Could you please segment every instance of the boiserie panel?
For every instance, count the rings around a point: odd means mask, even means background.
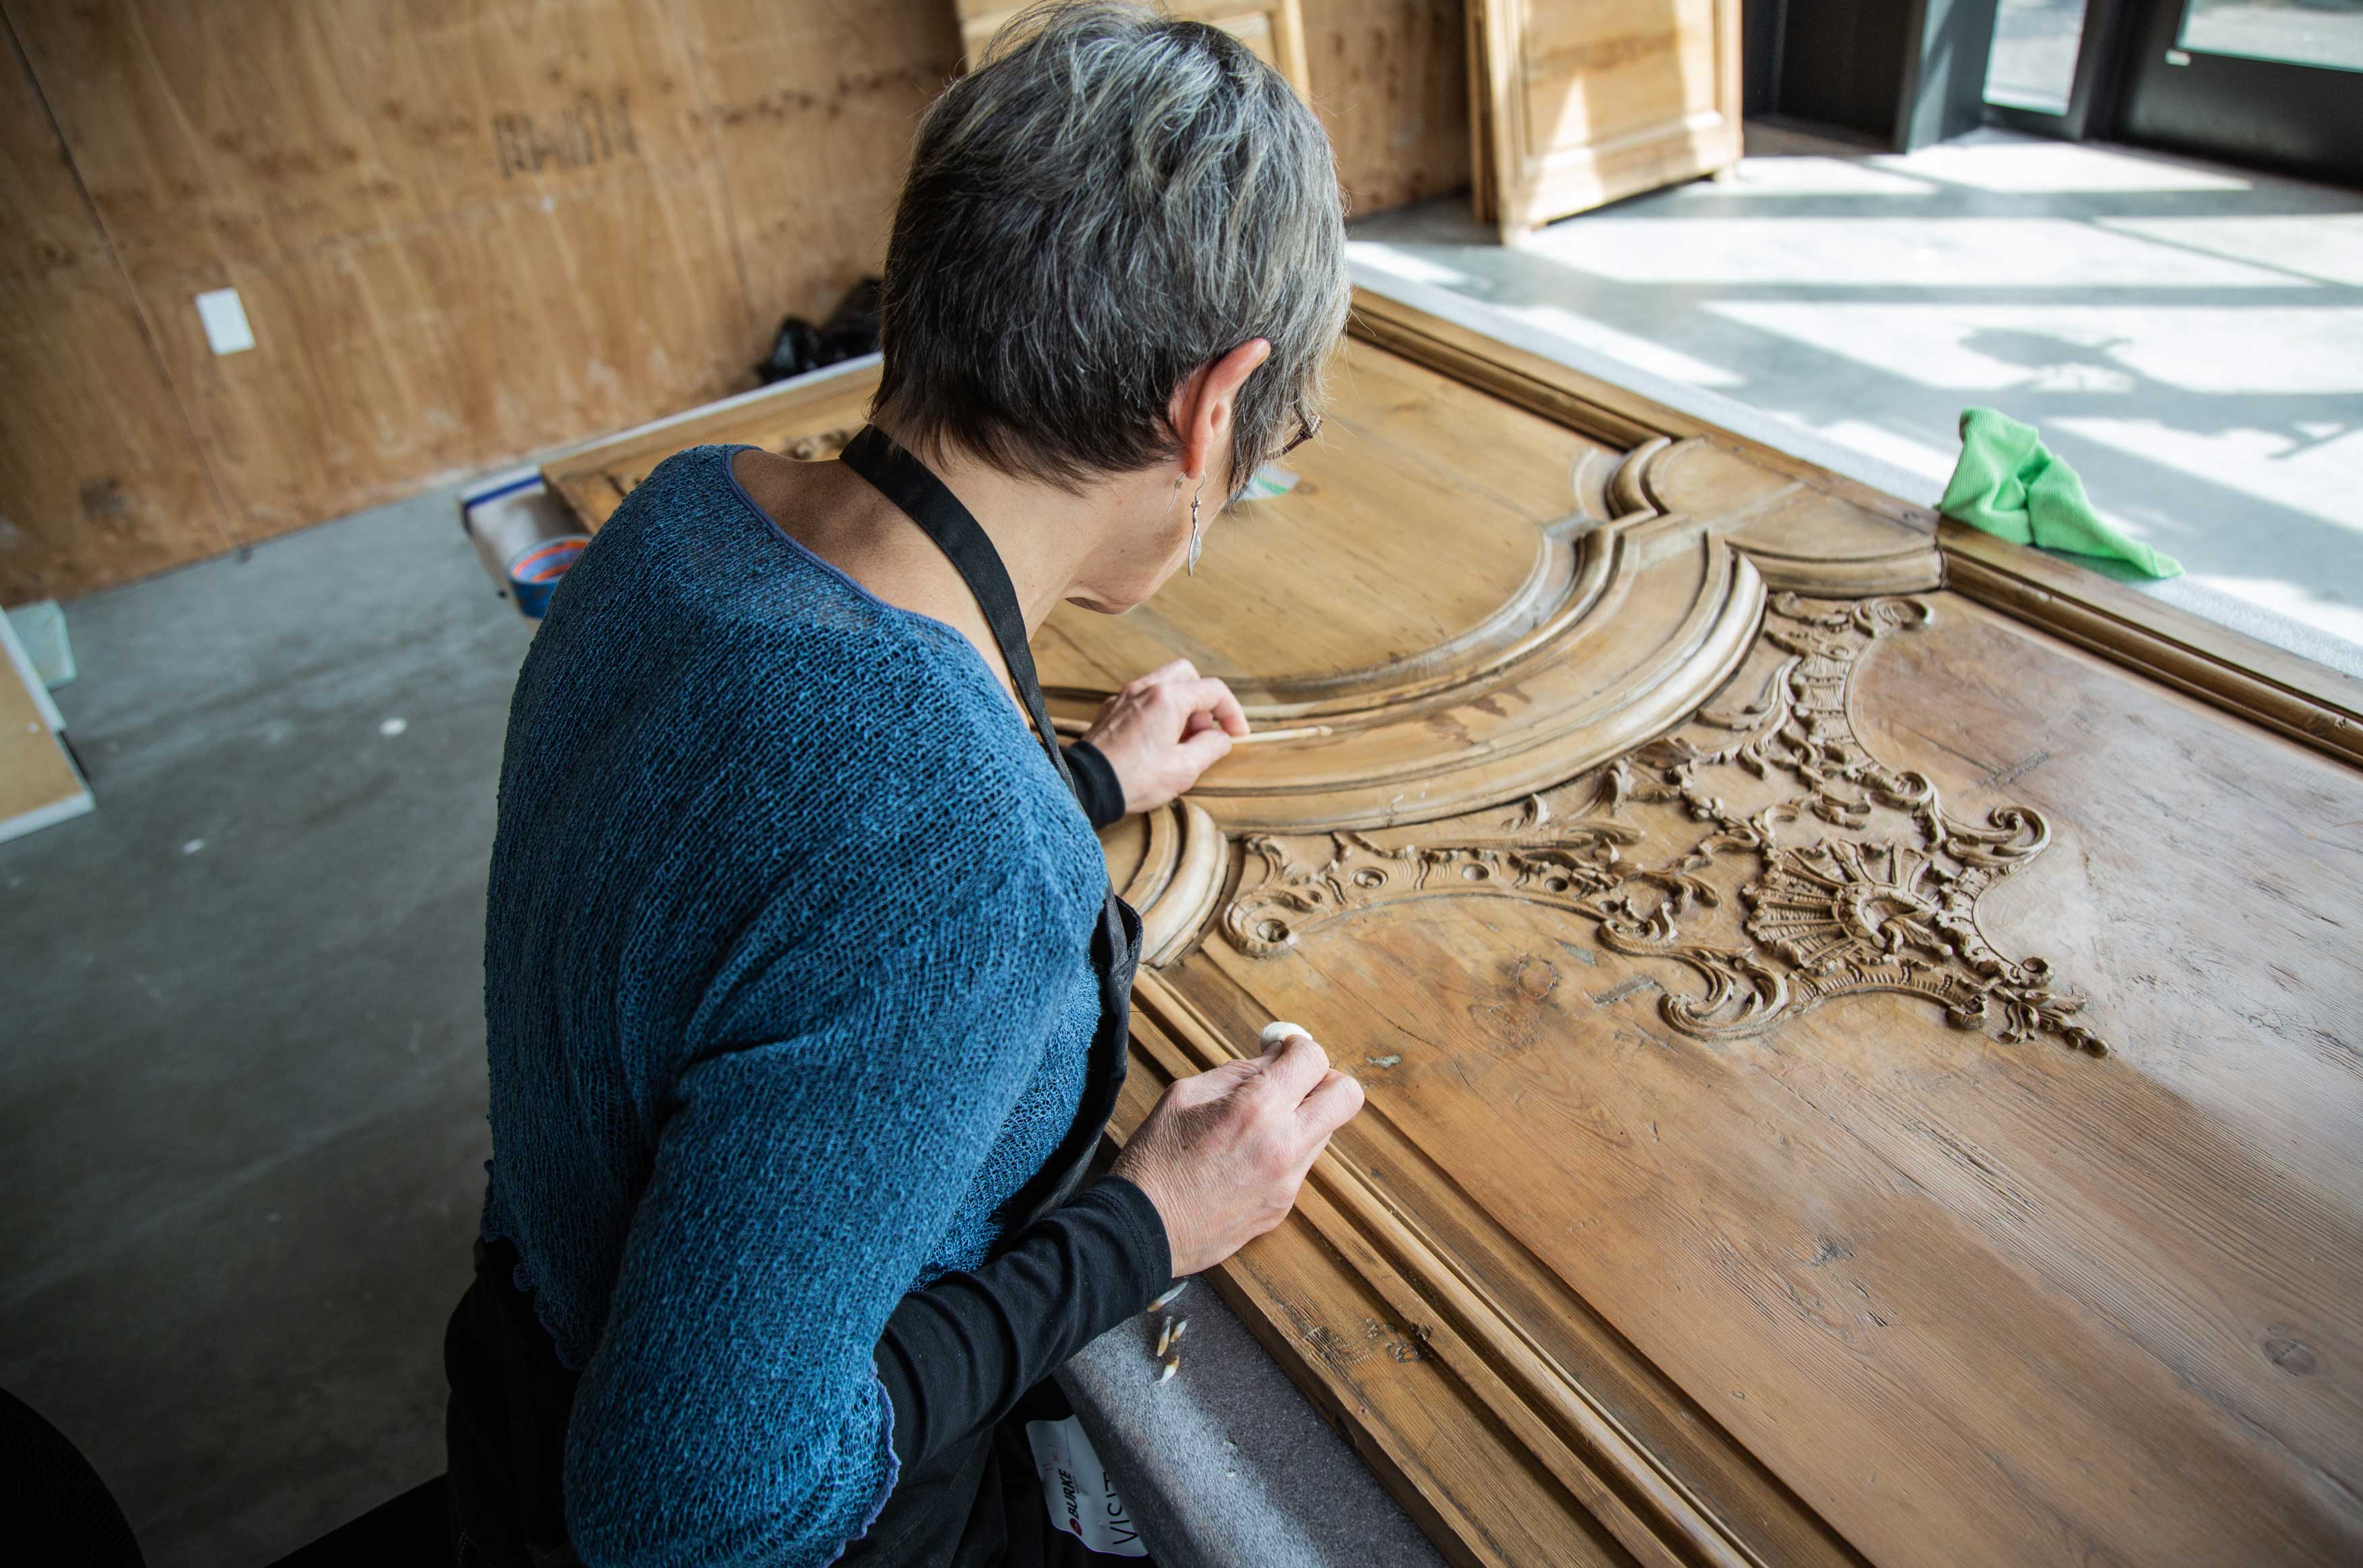
[[[1235,36],[1259,59],[1280,71],[1303,95],[1310,91],[1300,0],[1189,0],[1166,7],[1175,17],[1220,28]],[[966,61],[972,66],[1008,22],[1028,11],[1027,0],[953,0]]]
[[[1182,803],[1105,834],[1112,878],[1143,911],[1148,942],[1120,1136],[1170,1079],[1248,1052],[1273,1017],[1304,1022],[1367,1086],[1370,1105],[1317,1165],[1294,1218],[1217,1272],[1216,1285],[1453,1559],[1463,1563],[2344,1562],[2363,1552],[2363,1165],[2356,1022],[2363,1014],[2363,791],[2356,684],[2204,627],[2027,550],[1939,531],[1926,513],[1385,301],[1362,296],[1325,438],[1292,457],[1296,488],[1222,517],[1199,574],[1123,619],[1061,610],[1040,639],[1041,666],[1069,716],[1138,668],[1182,653],[1237,681],[1256,723],[1317,732],[1236,753]],[[723,412],[656,442],[743,438],[816,456],[834,448],[865,372]],[[562,493],[620,492],[652,454],[620,450],[552,469]]]
[[[1312,105],[1328,130],[1351,215],[1362,215],[1460,191],[1470,182],[1470,150],[1464,16],[1461,0],[1302,0]]]
[[[1741,155],[1740,0],[1468,0],[1474,204],[1478,215],[1510,237],[1562,216],[1735,165]]]
[[[1464,6],[1456,0],[1215,0],[1169,6],[1172,14],[1224,27],[1291,79],[1321,117],[1329,134],[1351,211],[1369,214],[1459,190],[1470,178],[1469,105],[1465,70]],[[964,56],[973,61],[1002,27],[1026,8],[1005,0],[951,0],[960,21]]]

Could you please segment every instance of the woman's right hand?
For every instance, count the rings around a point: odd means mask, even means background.
[[[1175,1277],[1191,1275],[1226,1259],[1248,1242],[1273,1229],[1286,1216],[1307,1173],[1333,1132],[1361,1108],[1364,1094],[1355,1078],[1331,1068],[1323,1049],[1301,1031],[1275,1041],[1256,1059],[1234,1061],[1170,1086],[1120,1154],[1112,1170],[1143,1188],[1165,1223]]]

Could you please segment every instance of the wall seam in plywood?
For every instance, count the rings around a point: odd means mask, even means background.
[[[128,304],[145,349],[161,382],[216,508],[214,526],[221,540],[221,555],[244,547],[233,525],[227,497],[195,427],[194,420],[172,377],[145,302],[122,260],[115,237],[94,197],[38,70],[23,44],[12,10],[5,0],[0,0],[0,26],[5,26],[13,50],[26,74],[69,174],[98,236],[108,263],[124,285]]]
[[[684,25],[679,0],[668,10],[683,50],[690,58],[698,112],[714,167],[718,170],[724,168],[713,98],[708,91],[707,62],[700,36]],[[754,340],[760,326],[744,251],[744,234],[739,226],[730,181],[726,176],[716,181],[735,271],[738,276],[747,337]],[[758,342],[758,352],[768,352],[771,344]]]

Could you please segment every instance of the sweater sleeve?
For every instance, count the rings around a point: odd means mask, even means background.
[[[987,855],[903,921],[886,935],[826,957],[839,972],[811,978],[859,1001],[795,1037],[715,1050],[679,1077],[648,1187],[636,1207],[604,1331],[583,1372],[567,1436],[564,1484],[568,1529],[588,1564],[826,1564],[873,1521],[897,1475],[889,1398],[873,1368],[873,1350],[1031,1075],[1056,968],[1042,955],[1078,936],[1058,929],[1068,914],[1039,868]],[[807,955],[782,957],[793,973],[822,961]]]

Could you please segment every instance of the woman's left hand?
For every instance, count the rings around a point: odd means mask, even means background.
[[[1228,754],[1235,738],[1248,734],[1248,725],[1237,699],[1221,679],[1200,677],[1189,660],[1176,660],[1135,679],[1104,702],[1092,726],[1082,738],[1096,747],[1108,761],[1123,789],[1126,812],[1140,812],[1163,805],[1190,789],[1205,769]]]

